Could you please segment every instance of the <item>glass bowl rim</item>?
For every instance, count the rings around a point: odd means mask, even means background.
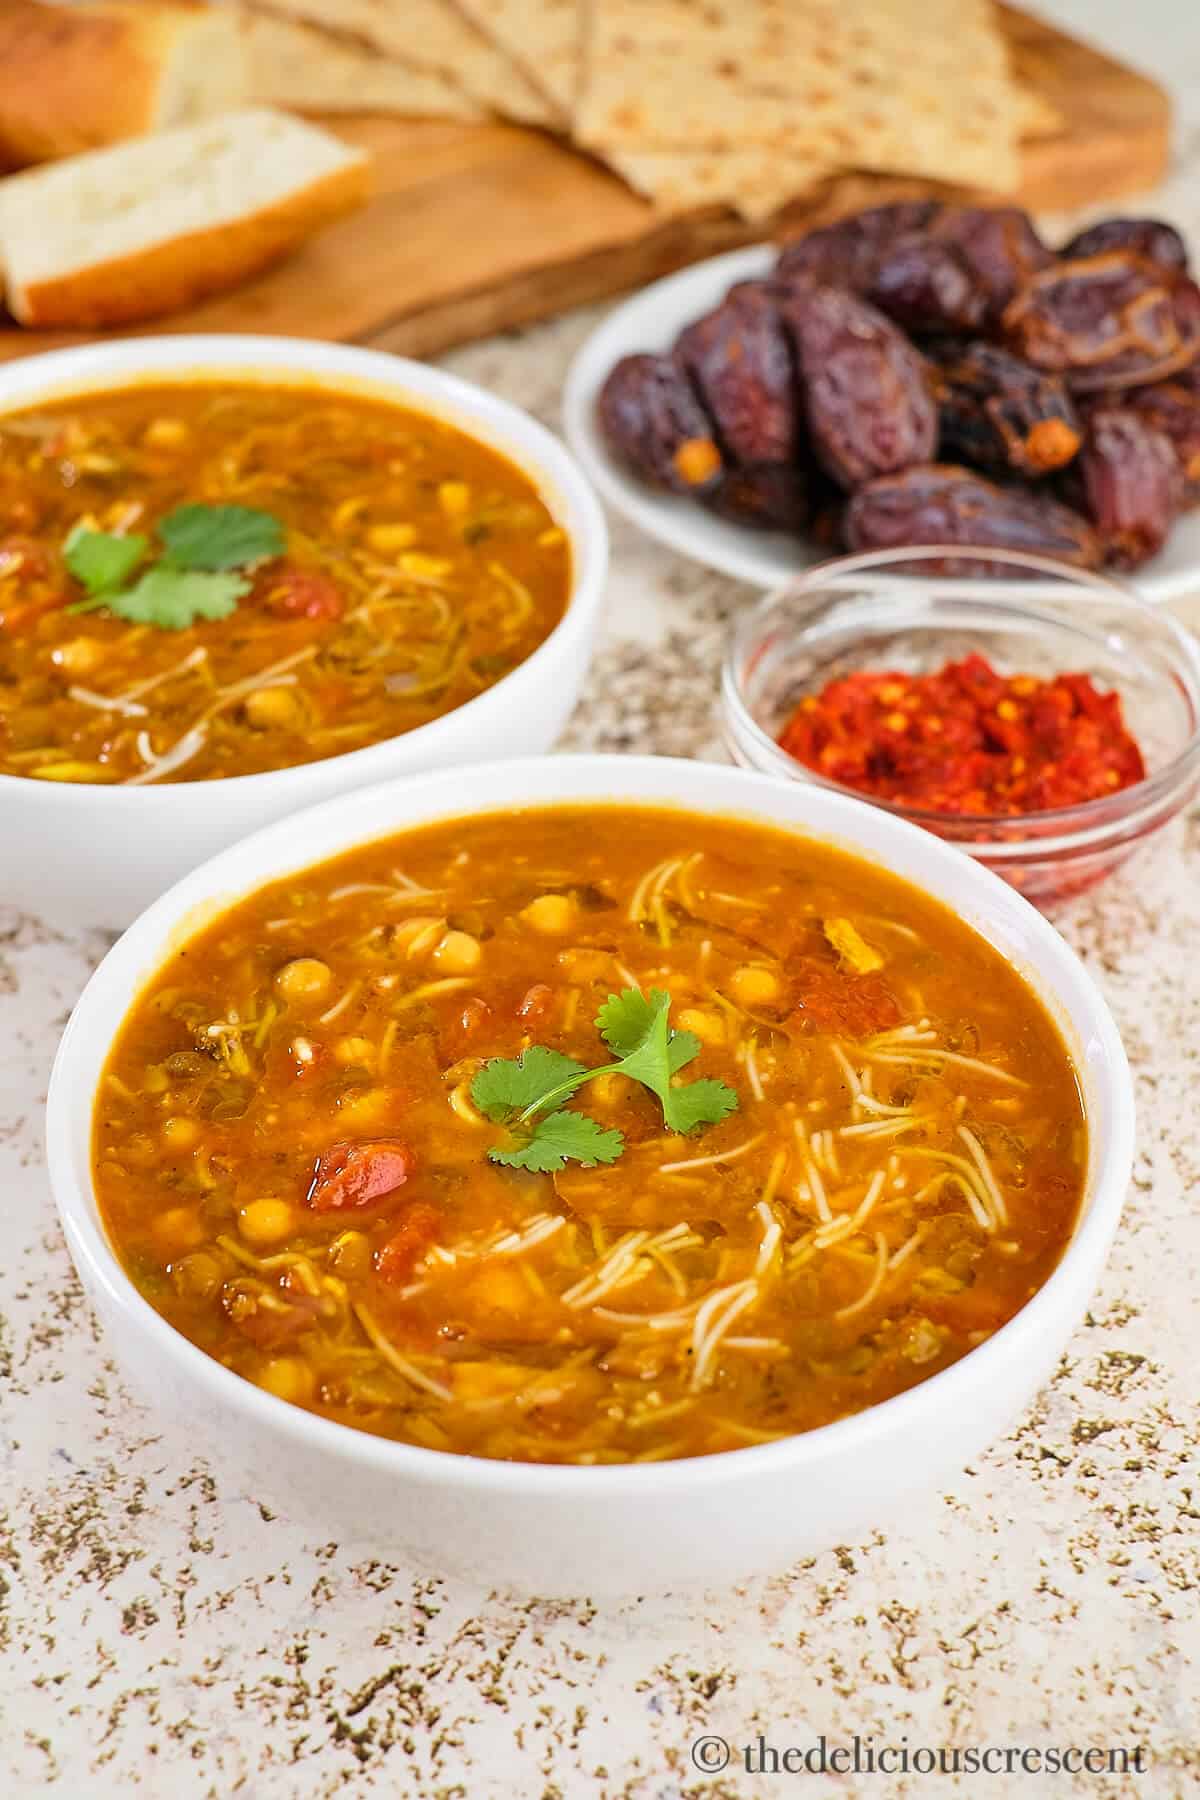
[[[983,850],[991,857],[1012,858],[1035,851],[1039,857],[1080,847],[1086,840],[1125,827],[1128,815],[1162,807],[1200,765],[1200,641],[1164,608],[1146,602],[1131,585],[1035,553],[988,547],[931,544],[861,552],[827,560],[761,597],[737,626],[724,658],[720,696],[728,725],[747,736],[757,754],[767,759],[758,768],[814,784],[880,808],[944,837],[951,827],[954,841]],[[1191,714],[1191,735],[1159,770],[1126,787],[1071,806],[1020,813],[955,813],[911,806],[872,795],[825,776],[785,751],[751,714],[743,692],[742,667],[763,636],[768,616],[807,592],[815,595],[824,584],[853,574],[940,556],[1008,563],[1053,578],[1063,586],[1090,589],[1105,596],[1114,607],[1169,639],[1181,663],[1178,673]],[[973,579],[995,590],[967,596],[1015,620],[1070,630],[1069,621],[1020,596],[1019,584],[981,575]],[[1050,827],[1046,834],[989,838],[990,831],[1015,832],[1021,825]],[[934,586],[927,595],[934,607],[954,597]]]

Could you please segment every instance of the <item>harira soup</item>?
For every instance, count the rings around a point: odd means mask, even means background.
[[[770,1442],[881,1403],[961,1359],[1009,1320],[1050,1276],[1073,1230],[1086,1173],[1086,1125],[1072,1059],[1037,997],[1002,956],[940,904],[881,869],[814,841],[748,822],[615,803],[487,814],[408,831],[261,889],[182,945],[148,983],[122,1025],[101,1083],[95,1121],[95,1182],[106,1227],[123,1265],[148,1302],[205,1352],[269,1393],[349,1426],[436,1450],[534,1462],[598,1464],[691,1457]]]
[[[570,544],[529,477],[500,453],[446,422],[376,398],[309,385],[197,380],[84,394],[0,415],[0,773],[55,782],[134,785],[215,779],[278,770],[359,749],[428,724],[492,686],[540,647],[564,615],[571,582]]]

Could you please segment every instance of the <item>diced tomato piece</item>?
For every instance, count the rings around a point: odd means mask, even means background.
[[[37,528],[41,515],[41,508],[37,500],[31,495],[18,495],[5,498],[2,509],[4,527],[16,532],[28,533]]]
[[[380,1279],[389,1285],[402,1286],[425,1253],[441,1237],[442,1225],[441,1217],[432,1206],[417,1202],[409,1208],[396,1232],[375,1254],[375,1267]]]
[[[320,573],[286,566],[279,571],[269,572],[262,584],[262,603],[268,612],[279,618],[320,620],[340,618],[344,610],[343,596],[333,580]]]
[[[899,1004],[887,983],[878,973],[854,974],[805,956],[789,964],[789,972],[794,978],[797,1005],[789,1021],[793,1028],[804,1028],[861,1038],[899,1023],[901,1015]]]
[[[553,990],[546,983],[535,983],[527,992],[519,1004],[517,1010],[517,1016],[523,1023],[530,1024],[542,1023],[550,1016],[556,1005],[556,998]]]
[[[415,1170],[416,1158],[410,1147],[400,1140],[378,1139],[351,1144],[334,1145],[318,1158],[312,1182],[306,1197],[308,1206],[319,1213],[363,1208],[385,1198],[403,1187]]]
[[[443,1026],[439,1034],[439,1049],[444,1059],[450,1062],[456,1061],[477,1047],[494,1023],[493,1009],[482,998],[474,997],[467,1001],[456,1016]]]
[[[61,609],[71,598],[56,551],[32,538],[14,535],[0,540],[0,578],[11,584],[12,600],[0,615],[0,629],[25,629],[43,614]]]
[[[0,575],[17,577],[22,584],[43,581],[59,574],[58,557],[51,547],[29,537],[15,535],[0,541]]]
[[[25,603],[18,603],[0,611],[0,630],[15,632],[27,630],[45,615],[59,610],[68,603],[69,596],[60,590],[48,590],[41,595]]]

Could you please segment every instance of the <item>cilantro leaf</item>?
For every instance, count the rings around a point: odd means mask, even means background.
[[[246,567],[281,554],[286,546],[283,525],[269,512],[240,506],[197,503],[179,507],[160,521],[156,530],[166,549],[167,561],[177,569],[214,572]]]
[[[691,1033],[674,1033],[669,1026],[670,995],[661,989],[652,989],[648,999],[636,989],[625,989],[620,996],[610,996],[600,1010],[596,1022],[608,1045],[622,1057],[615,1069],[654,1091],[661,1104],[668,1129],[685,1134],[702,1124],[718,1122],[739,1105],[735,1092],[721,1081],[704,1080],[676,1087],[670,1078],[699,1053],[699,1040]]]
[[[489,1118],[498,1122],[507,1122],[530,1109],[534,1109],[559,1086],[589,1073],[583,1065],[560,1053],[540,1045],[525,1050],[516,1060],[493,1059],[474,1078],[470,1092],[475,1106]]]
[[[699,1055],[701,1047],[700,1039],[693,1032],[679,1032],[672,1029],[668,1043],[668,1057],[671,1073],[676,1073]]]
[[[69,572],[93,597],[123,587],[145,555],[149,545],[149,539],[141,535],[118,536],[78,526],[68,536],[64,549],[64,561]]]
[[[701,1125],[718,1123],[739,1106],[738,1096],[734,1090],[720,1080],[704,1078],[677,1086],[668,1086],[661,1097],[665,1122],[669,1129],[680,1134],[688,1134]]]
[[[669,1010],[669,998],[661,990],[653,989],[649,1000],[639,989],[625,989],[621,996],[610,995],[597,1014],[596,1024],[606,1042],[618,1057],[627,1057],[642,1044],[653,1029],[658,1015]]]
[[[597,1015],[597,1026],[608,1044],[621,1059],[622,1073],[654,1089],[665,1083],[670,1071],[668,1048],[670,1036],[669,1019],[670,995],[661,989],[652,989],[648,1000],[638,989],[626,989],[620,996],[610,995]]]
[[[569,1159],[587,1168],[614,1162],[621,1155],[624,1145],[623,1133],[614,1129],[605,1129],[587,1115],[564,1109],[538,1119],[528,1140],[506,1146],[493,1147],[489,1152],[490,1159],[505,1166],[545,1173],[555,1173],[561,1170]]]
[[[600,1010],[596,1022],[605,1040],[617,1056],[626,1059],[636,1056],[651,1040],[657,1042],[659,1018],[667,1019],[671,998],[661,990],[653,989],[648,1000],[638,989],[627,989],[619,996],[610,996]],[[667,1032],[667,1054],[670,1073],[675,1073],[700,1054],[700,1040],[691,1032],[677,1032],[672,1029]]]
[[[132,589],[104,596],[104,605],[116,616],[131,623],[148,624],[164,630],[182,630],[194,624],[197,619],[218,620],[229,616],[236,608],[238,599],[249,591],[251,583],[238,575],[182,571],[161,563],[143,575]]]

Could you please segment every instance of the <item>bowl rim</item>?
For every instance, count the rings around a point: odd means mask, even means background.
[[[200,386],[226,378],[265,385],[288,380],[332,393],[360,391],[364,396],[439,418],[506,456],[535,487],[566,532],[572,555],[571,581],[562,616],[536,650],[488,688],[423,725],[320,760],[205,781],[181,781],[145,785],[48,782],[0,771],[0,792],[46,790],[46,804],[86,792],[90,804],[105,808],[189,805],[207,789],[233,789],[240,796],[263,796],[277,789],[281,801],[319,769],[355,770],[359,786],[387,776],[382,764],[396,744],[413,745],[435,757],[463,720],[467,726],[513,682],[552,678],[558,651],[594,627],[605,591],[610,551],[607,521],[599,498],[571,448],[530,412],[480,386],[439,367],[364,346],[265,334],[163,334],[73,346],[14,359],[0,368],[0,416],[36,403],[40,390],[56,401],[174,381]],[[30,390],[14,399],[9,392],[14,381]]]
[[[763,771],[855,799],[938,835],[952,829],[959,845],[977,845],[991,858],[1062,855],[1081,847],[1094,848],[1096,835],[1128,834],[1128,815],[1157,810],[1200,771],[1200,641],[1166,609],[1147,604],[1131,587],[1099,571],[1080,570],[1034,553],[932,545],[860,552],[830,560],[762,596],[742,618],[728,644],[721,672],[721,700],[727,727],[749,740]],[[818,597],[821,589],[875,568],[883,578],[887,566],[945,555],[984,561],[1001,559],[1060,580],[1065,598],[1073,588],[1100,593],[1111,608],[1168,641],[1176,659],[1174,673],[1192,713],[1192,730],[1186,742],[1161,768],[1126,787],[1075,805],[1017,814],[940,812],[874,796],[827,777],[787,752],[752,715],[746,700],[742,671],[752,662],[773,613]],[[1011,620],[1071,630],[1070,619],[1037,603],[1051,599],[1042,587],[1025,599],[1010,584],[998,584],[994,594],[964,578],[971,591],[960,595],[934,587],[924,596],[933,607],[970,599]],[[987,831],[1018,832],[1025,825],[1028,836],[987,837]],[[897,572],[898,597],[903,597],[903,573]],[[1050,827],[1044,835],[1033,827]]]
[[[244,839],[192,871],[144,911],[101,961],[72,1012],[50,1076],[46,1118],[49,1179],[71,1253],[90,1291],[102,1290],[147,1355],[175,1363],[214,1403],[320,1454],[421,1484],[534,1499],[707,1492],[786,1467],[799,1473],[887,1442],[926,1409],[967,1404],[979,1383],[1011,1372],[1018,1349],[1081,1308],[1080,1282],[1089,1296],[1116,1230],[1132,1168],[1135,1098],[1125,1050],[1105,1000],[1078,958],[1036,909],[987,868],[918,828],[849,800],[743,769],[673,758],[585,755],[517,759],[395,780],[298,812]],[[585,805],[590,802],[667,808],[749,820],[822,841],[886,866],[888,846],[911,848],[934,879],[913,883],[964,917],[1004,955],[1006,934],[1036,948],[1048,971],[1033,984],[1096,1088],[1089,1129],[1089,1167],[1083,1209],[1059,1261],[1036,1295],[985,1343],[911,1389],[825,1426],[766,1444],[664,1463],[586,1466],[499,1462],[373,1436],[277,1399],[229,1370],[184,1337],[142,1296],[123,1269],[102,1225],[91,1176],[92,1123],[100,1076],[133,994],[151,977],[182,930],[298,867],[311,866],[360,845],[443,820],[521,808]],[[496,797],[466,800],[479,782]],[[120,1013],[111,1018],[109,989]]]

